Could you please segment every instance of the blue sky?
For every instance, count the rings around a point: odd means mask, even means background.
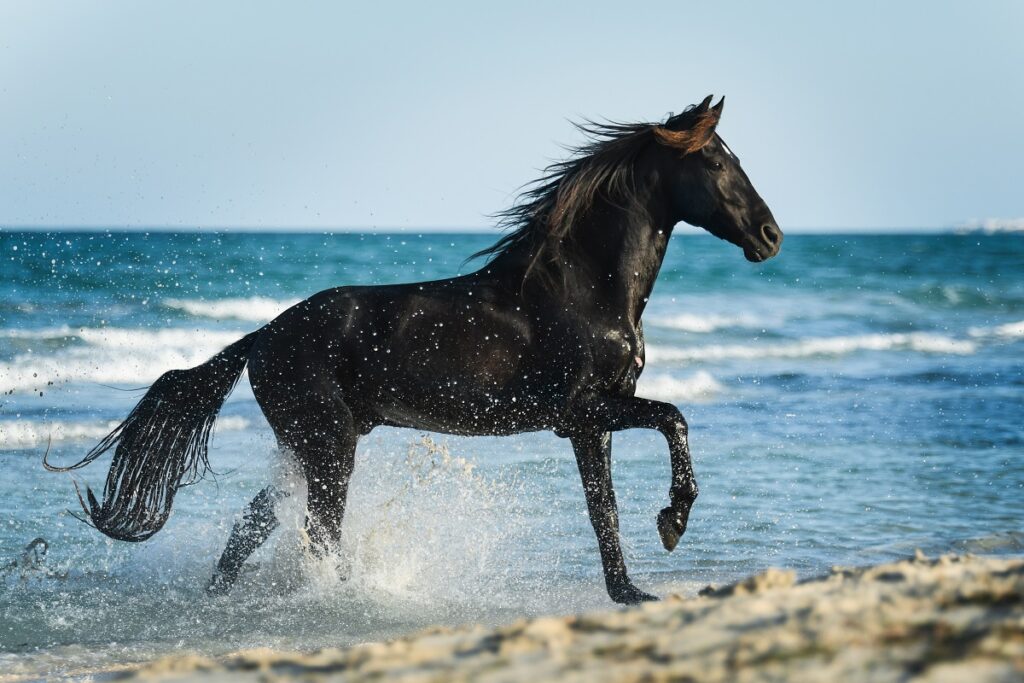
[[[1024,2],[701,2],[490,3],[0,2],[0,225],[290,228],[480,227],[549,161],[562,155],[560,144],[580,140],[568,120],[581,117],[653,121],[715,92],[728,98],[720,130],[785,229],[932,228],[955,225],[974,218],[1024,216],[1020,169],[1024,154]]]

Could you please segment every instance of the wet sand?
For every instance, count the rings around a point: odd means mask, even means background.
[[[183,656],[160,660],[130,671],[110,672],[100,678],[175,681],[264,681],[271,680],[416,681],[822,681],[1024,681],[1024,560],[951,555],[931,560],[919,554],[910,560],[860,569],[835,567],[828,576],[798,582],[792,571],[771,570],[727,587],[710,587],[693,597],[672,596],[662,602],[589,614],[528,619],[502,627],[437,628],[388,642],[304,654],[258,650],[237,653],[217,660]]]

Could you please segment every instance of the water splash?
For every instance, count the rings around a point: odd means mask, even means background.
[[[410,443],[404,458],[388,458],[386,453],[360,452],[350,489],[340,545],[327,559],[313,559],[304,531],[304,501],[301,494],[288,499],[279,514],[284,532],[265,575],[253,578],[288,581],[286,566],[301,556],[309,591],[321,595],[336,595],[377,604],[381,609],[420,612],[425,608],[474,607],[507,604],[518,580],[531,573],[516,551],[537,531],[517,507],[521,492],[517,479],[483,476],[471,459],[451,453],[450,447],[425,435]],[[299,492],[304,488],[289,473],[283,485]]]

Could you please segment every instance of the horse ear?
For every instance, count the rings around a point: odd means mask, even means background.
[[[709,106],[714,96],[709,96],[688,113],[694,118],[691,125],[683,130],[676,131],[663,126],[657,126],[653,129],[657,139],[662,143],[680,150],[687,154],[698,151],[712,140],[724,106],[724,96],[714,107]]]

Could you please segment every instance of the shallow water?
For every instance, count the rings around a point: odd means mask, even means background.
[[[309,560],[302,541],[300,497],[286,503],[285,522],[231,595],[210,601],[200,594],[236,516],[255,492],[271,480],[294,485],[244,381],[224,409],[210,456],[220,475],[182,491],[166,530],[142,545],[112,542],[69,516],[77,505],[70,476],[44,473],[39,460],[49,440],[55,462],[76,459],[129,411],[145,386],[166,369],[195,365],[297,300],[328,286],[444,277],[469,268],[462,259],[493,240],[493,235],[0,233],[0,567],[38,535],[50,542],[45,571],[0,569],[0,674],[44,677],[129,662],[184,649],[212,653],[262,645],[309,648],[378,639],[435,623],[508,620],[519,615],[607,606],[596,549],[568,443],[549,434],[467,439],[380,429],[361,443],[339,561],[323,566]],[[674,237],[645,320],[649,362],[638,393],[677,403],[688,417],[701,494],[686,535],[673,555],[661,549],[653,519],[667,497],[668,457],[661,437],[640,431],[615,435],[614,468],[625,546],[633,578],[644,589],[689,591],[778,564],[813,574],[835,564],[867,564],[923,550],[1021,553],[1024,544],[1024,239],[1020,236],[788,236],[780,257],[761,266],[746,263],[738,249],[703,234]],[[101,489],[106,460],[74,475]]]

